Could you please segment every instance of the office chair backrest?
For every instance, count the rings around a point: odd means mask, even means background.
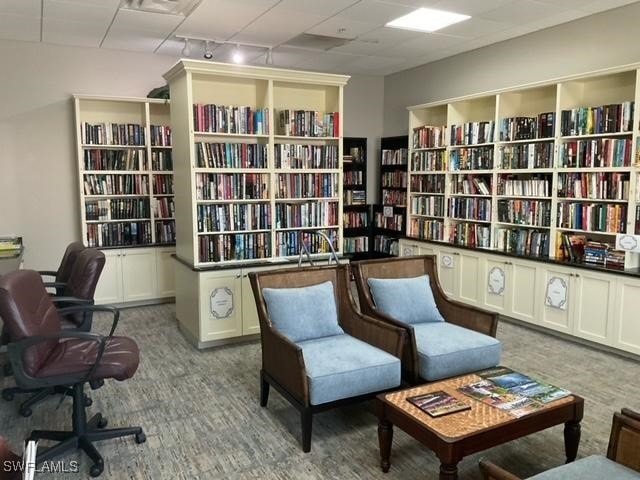
[[[52,335],[59,333],[61,329],[60,317],[45,288],[39,273],[31,270],[19,270],[0,277],[0,314],[8,330],[10,339],[16,341],[29,337],[37,336]],[[44,341],[26,350],[24,356],[25,372],[32,376],[39,370],[50,354],[53,348],[58,344],[58,340]]]
[[[68,245],[63,256],[55,278],[55,282],[67,282],[70,276],[78,254],[86,248],[83,243],[79,241],[75,241]]]
[[[96,287],[105,263],[105,256],[102,251],[92,248],[86,248],[76,254],[76,258],[70,274],[62,293],[63,296],[70,296],[86,300],[93,300]]]

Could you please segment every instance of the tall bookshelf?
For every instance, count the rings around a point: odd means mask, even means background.
[[[638,116],[634,108],[638,101],[640,80],[637,69],[570,78],[558,83],[543,84],[409,108],[409,125],[412,138],[409,167],[409,194],[410,204],[407,235],[412,238],[446,242],[460,246],[496,250],[516,255],[546,258],[572,258],[576,250],[567,245],[574,241],[587,242],[586,262],[600,265],[607,244],[609,266],[630,268],[640,266],[640,255],[632,251],[616,253],[614,246],[622,235],[637,235],[636,218],[640,218],[639,165],[637,158]]]
[[[343,173],[344,177],[343,192],[343,252],[351,258],[358,258],[366,256],[369,251],[371,238],[371,214],[370,207],[367,203],[367,138],[345,137],[343,141]]]
[[[164,100],[86,96],[75,95],[74,99],[78,142],[77,146],[82,236],[85,244],[91,247],[118,247],[171,245],[175,243],[173,178],[169,103]]]
[[[379,186],[380,204],[375,206],[373,211],[374,229],[373,250],[377,253],[387,255],[398,255],[398,239],[403,237],[406,228],[407,192],[408,136],[397,136],[395,137],[386,137],[381,139],[380,168],[380,182]]]

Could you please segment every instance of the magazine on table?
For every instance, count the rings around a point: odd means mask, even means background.
[[[407,400],[428,414],[433,417],[438,417],[449,414],[470,409],[472,407],[442,390],[432,392],[407,398]]]
[[[539,381],[535,380],[528,376],[505,367],[498,367],[478,373],[481,378],[488,380],[512,393],[515,393],[525,397],[531,398],[544,404],[569,396],[571,393],[564,389]]]
[[[542,403],[531,398],[525,397],[501,387],[489,380],[480,380],[482,381],[459,387],[459,391],[475,399],[502,410],[516,417],[520,417],[534,412],[544,407]]]

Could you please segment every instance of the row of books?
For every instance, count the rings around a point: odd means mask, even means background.
[[[196,183],[196,200],[230,200],[253,199],[269,199],[269,174],[246,173],[240,174],[226,174],[196,173],[195,177]]]
[[[361,186],[364,184],[365,178],[364,172],[361,170],[357,170],[353,171],[344,171],[343,175],[344,186]]]
[[[498,195],[518,196],[523,196],[546,197],[550,196],[552,180],[550,176],[536,176],[529,178],[523,178],[506,175],[502,175],[498,177],[497,192]]]
[[[468,122],[461,125],[452,125],[450,128],[450,145],[454,146],[459,145],[473,145],[493,142],[494,137],[495,121],[483,121],[481,122]]]
[[[115,174],[84,174],[84,178],[83,182],[85,195],[149,195],[149,178],[145,175],[135,175],[129,174],[125,175]]]
[[[325,113],[317,111],[303,110],[294,110],[288,109],[279,112],[279,133],[282,135],[293,136],[316,137],[338,137],[339,133],[340,123],[339,112],[331,112]]]
[[[499,200],[497,206],[497,213],[499,222],[523,225],[543,227],[549,227],[551,223],[551,201],[525,200]]]
[[[285,144],[275,144],[275,164],[276,168],[294,169],[337,169],[339,164],[338,157],[338,145],[307,145]]]
[[[608,243],[593,241],[586,241],[584,248],[584,256],[582,260],[587,263],[591,263],[595,265],[616,269],[624,269],[625,257],[625,252],[623,251],[616,250]]]
[[[244,234],[235,234],[203,235],[198,237],[199,262],[217,262],[235,260],[247,260],[267,258],[271,256],[271,237],[269,233],[248,233]]]
[[[411,218],[410,227],[411,236],[421,239],[430,240],[442,241],[444,237],[444,222],[440,220],[436,220],[419,218]]]
[[[345,237],[343,243],[344,254],[354,253],[369,252],[369,238],[366,236],[359,236],[357,237]]]
[[[592,231],[596,232],[619,233],[623,233],[626,231],[627,209],[627,205],[613,204],[573,203],[562,202],[558,204],[557,221],[557,226],[561,228]]]
[[[561,129],[562,135],[566,136],[596,134],[624,132],[630,132],[633,128],[633,121],[634,101],[626,101],[621,103],[590,107],[581,107],[561,111]]]
[[[408,175],[406,171],[395,171],[391,172],[381,172],[381,183],[382,187],[393,188],[406,188],[407,184],[407,177]]]
[[[343,154],[343,163],[362,163],[366,162],[365,151],[364,153],[364,148],[357,146],[355,147],[351,147],[348,153]]]
[[[500,168],[505,169],[524,169],[547,168],[552,168],[553,164],[554,146],[553,142],[542,142],[540,143],[509,145],[500,147]]]
[[[490,222],[491,218],[491,200],[483,198],[473,198],[458,197],[449,199],[449,205],[448,216],[457,219],[465,219]]]
[[[451,193],[454,194],[479,195],[490,195],[491,193],[490,176],[485,176],[466,175],[462,176],[457,176],[451,184]]]
[[[265,135],[269,133],[269,108],[257,109],[247,106],[230,106],[211,104],[193,104],[193,117],[194,129],[198,132]]]
[[[175,224],[175,220],[165,220],[160,222],[156,222],[155,224],[156,242],[164,244],[174,244],[176,241]]]
[[[475,223],[458,222],[450,226],[449,233],[449,242],[454,245],[465,246],[475,248],[491,248],[491,234],[490,227],[486,225]]]
[[[171,218],[175,217],[175,203],[173,197],[155,197],[153,202],[154,214],[154,218]]]
[[[276,198],[311,198],[315,197],[332,198],[338,195],[338,174],[313,173],[311,174],[278,174],[277,179],[277,185]]]
[[[559,166],[563,168],[586,167],[626,167],[631,165],[632,141],[628,139],[603,138],[599,139],[574,141],[567,142],[562,144],[560,149]]]
[[[425,126],[414,128],[413,131],[412,140],[413,148],[436,148],[445,147],[446,137],[446,126]]]
[[[138,222],[106,223],[87,224],[87,247],[93,247],[122,246],[143,245],[152,243],[152,233],[150,221],[142,221]]]
[[[369,217],[368,212],[343,212],[343,224],[344,228],[367,228],[369,225]]]
[[[195,147],[197,167],[202,168],[267,168],[268,160],[268,153],[267,145],[261,144],[233,143],[222,143],[196,142]]]
[[[381,152],[381,165],[407,165],[408,161],[408,149],[404,148],[398,149],[383,149]]]
[[[411,166],[412,171],[445,171],[447,167],[446,156],[446,150],[437,150],[435,151],[425,151],[413,152]]]
[[[270,204],[266,203],[251,203],[247,204],[216,204],[196,205],[197,230],[199,233],[208,232],[220,232],[254,230],[265,230],[271,228],[271,211]]]
[[[122,198],[120,199],[109,199],[94,201],[87,201],[85,204],[85,218],[89,221],[102,221],[122,219],[150,219],[150,210],[148,198]]]
[[[326,254],[330,253],[330,247],[322,237],[306,232],[290,231],[276,232],[276,248],[278,256],[298,256],[302,247],[301,241],[306,245],[307,251],[311,254]],[[331,240],[333,246],[337,251],[339,241],[337,231],[332,229],[322,230]]]
[[[399,243],[397,238],[384,235],[375,235],[374,238],[374,251],[391,255],[397,256],[399,253]]]
[[[366,205],[366,190],[347,190],[343,190],[343,197],[345,206],[352,205]]]
[[[543,257],[547,257],[549,254],[550,242],[549,231],[541,231],[530,229],[506,228],[501,227],[496,229],[495,234],[496,249],[505,252],[522,256]]]
[[[382,204],[384,205],[401,207],[406,206],[407,196],[406,191],[396,190],[382,189]]]
[[[487,170],[493,168],[494,149],[493,146],[482,146],[484,147],[455,149],[450,152],[449,163],[449,169],[452,171],[467,170]]]
[[[172,146],[171,135],[171,127],[163,125],[150,125],[150,132],[151,146]]]
[[[86,122],[81,122],[81,141],[83,144],[96,145],[120,145],[145,146],[145,135],[144,126],[137,124],[100,123],[92,125]]]
[[[445,187],[445,179],[444,175],[411,175],[411,192],[428,193],[444,193]]]
[[[376,212],[374,215],[374,226],[377,228],[389,230],[394,230],[400,232],[404,231],[404,215],[400,214],[394,214],[390,216],[384,215],[383,212]]]
[[[153,150],[151,153],[151,162],[152,170],[157,171],[169,171],[173,170],[172,150]]]
[[[441,217],[445,215],[445,199],[441,196],[416,196],[411,198],[411,213],[418,215],[424,215]]]
[[[558,197],[569,198],[599,199],[610,200],[627,200],[629,197],[629,173],[596,172],[594,173],[562,173],[558,174],[557,185],[557,191]]]
[[[111,170],[134,171],[138,170],[147,156],[145,150],[127,149],[122,150],[106,149],[92,149],[83,151],[84,170]]]
[[[317,227],[329,227],[338,225],[339,221],[338,210],[338,204],[335,202],[315,202],[288,204],[279,203],[275,205],[276,221],[276,228],[294,228]]]
[[[153,190],[154,194],[160,194],[165,195],[174,193],[174,186],[173,175],[169,174],[165,175],[153,175]]]
[[[510,141],[531,139],[548,138],[555,136],[555,112],[540,113],[537,117],[524,117],[524,116],[505,118],[501,119],[500,126],[500,141]]]

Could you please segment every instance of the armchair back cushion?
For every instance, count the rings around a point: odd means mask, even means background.
[[[51,301],[38,272],[30,270],[19,270],[0,277],[0,315],[3,319],[8,330],[11,341],[18,341],[28,337],[37,336],[54,335],[59,333],[61,329],[61,322],[57,310]],[[25,372],[29,375],[34,376],[44,363],[58,343],[57,339],[41,342],[26,350],[23,359],[25,367]]]
[[[403,323],[412,324],[427,322],[445,322],[438,309],[432,291],[428,274],[412,278],[368,278],[367,282],[377,309],[381,312]]]
[[[295,288],[263,288],[262,292],[273,327],[290,340],[295,343],[307,340],[343,334],[344,332],[338,323],[338,318],[334,288],[331,280],[319,284]]]

